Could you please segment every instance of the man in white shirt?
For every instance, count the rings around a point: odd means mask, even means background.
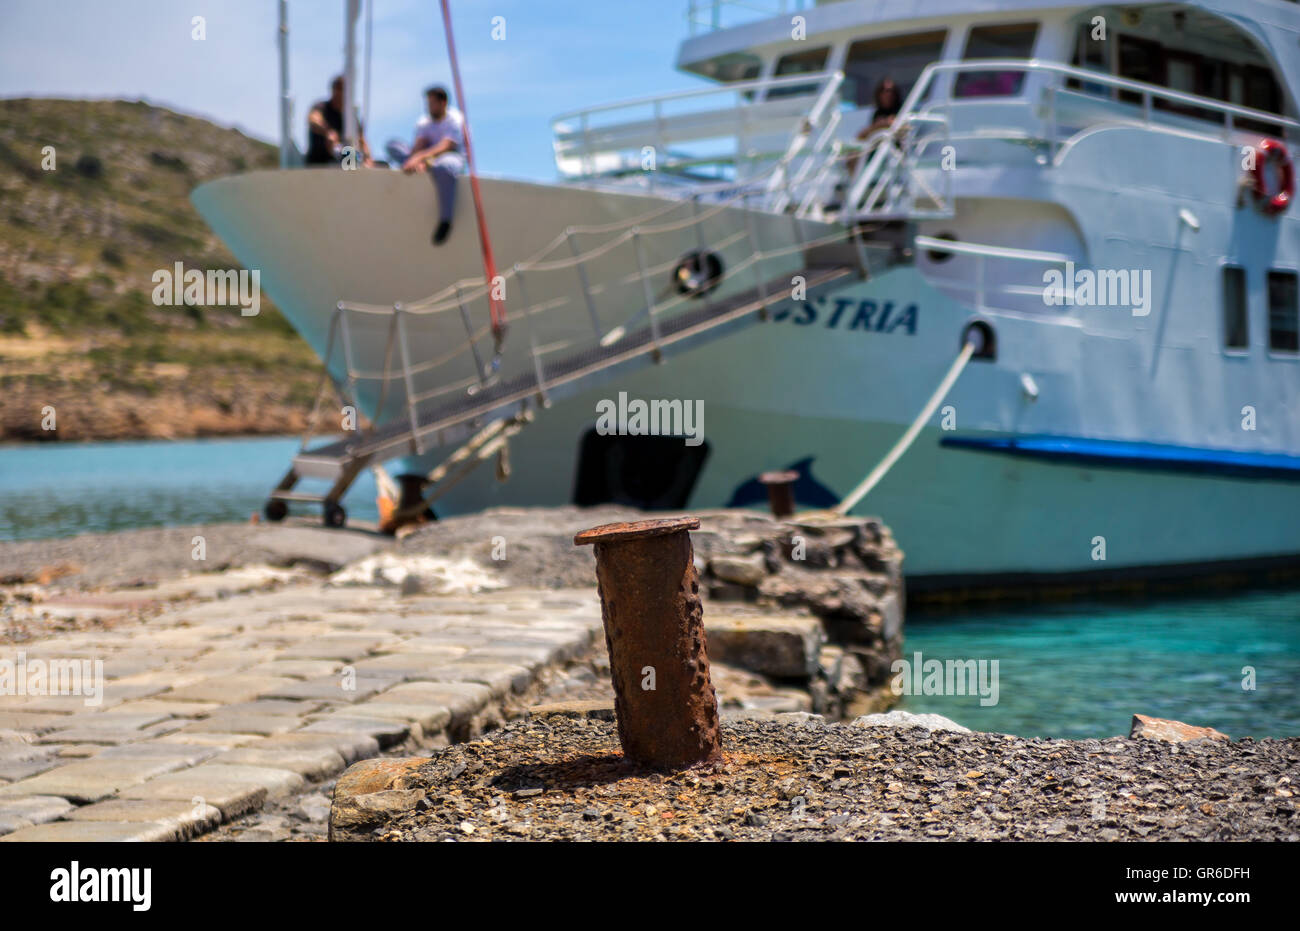
[[[401,164],[403,172],[412,173],[425,169],[430,172],[439,200],[439,221],[432,235],[432,243],[441,245],[449,235],[454,214],[457,176],[465,169],[464,120],[460,111],[449,107],[447,90],[439,86],[432,86],[425,91],[429,114],[417,123],[415,138],[411,146],[407,147],[396,141],[388,143],[387,149],[390,159]]]

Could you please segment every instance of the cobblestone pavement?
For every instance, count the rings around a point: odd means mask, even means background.
[[[161,593],[121,591],[67,600],[66,610],[96,611],[109,620],[0,646],[0,667],[16,678],[0,695],[0,841],[167,841],[191,838],[262,810],[308,813],[293,820],[323,826],[330,781],[350,763],[389,750],[406,752],[468,739],[538,699],[562,668],[590,655],[602,625],[595,590],[511,590],[451,596],[402,595],[391,586],[330,587],[292,572],[270,580],[278,589],[233,595],[218,583],[185,590],[194,601],[142,618],[130,610]],[[40,664],[102,661],[102,695],[36,694]],[[249,839],[272,839],[260,829]]]

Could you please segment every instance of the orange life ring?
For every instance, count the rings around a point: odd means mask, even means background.
[[[1278,214],[1287,210],[1291,203],[1295,193],[1295,173],[1293,163],[1284,144],[1276,139],[1263,139],[1256,148],[1257,156],[1253,169],[1254,185],[1253,189],[1256,200],[1264,202],[1264,210],[1271,214]],[[1271,160],[1276,160],[1279,180],[1277,192],[1269,192],[1264,166]]]

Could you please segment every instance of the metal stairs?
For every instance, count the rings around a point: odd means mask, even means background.
[[[474,427],[510,415],[517,407],[522,415],[531,402],[545,408],[555,393],[571,393],[638,366],[663,362],[671,351],[680,352],[766,318],[766,309],[791,297],[797,277],[803,279],[804,298],[811,299],[820,291],[866,271],[855,263],[810,265],[769,280],[758,279],[754,287],[715,302],[706,302],[661,320],[644,308],[631,319],[649,317],[649,322],[605,346],[598,341],[578,351],[549,361],[543,359],[533,344],[531,368],[441,403],[414,402],[403,414],[314,448],[302,448],[266,502],[267,519],[278,520],[286,516],[288,502],[321,504],[326,525],[343,527],[347,516],[338,501],[365,467],[442,445],[434,438],[451,427]],[[322,479],[332,483],[328,491],[317,493],[294,490],[302,478]]]

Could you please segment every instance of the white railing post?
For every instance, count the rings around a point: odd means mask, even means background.
[[[517,264],[513,266],[517,286],[525,307],[524,316],[531,353],[533,360],[538,395],[542,400],[543,406],[549,406],[549,398],[546,391],[542,365],[537,349],[536,334],[533,318],[534,307],[529,300],[524,283],[521,265]]]
[[[762,264],[762,255],[754,221],[753,213],[749,206],[750,194],[747,190],[742,199],[742,206],[745,216],[747,233],[754,261],[756,288],[760,301],[765,313],[767,302],[766,282],[763,277]]]
[[[575,267],[578,275],[584,298],[597,338],[603,338],[604,334],[600,324],[583,258],[579,251],[575,238],[573,227],[568,227],[564,232],[575,261]]]
[[[406,392],[406,402],[408,417],[417,456],[423,454],[424,448],[420,436],[416,410],[414,385],[411,370],[411,365],[405,321],[401,304],[395,302],[394,307],[395,322],[397,329],[397,338]]]
[[[469,314],[464,304],[461,284],[457,282],[455,286],[457,304],[466,332],[470,350],[474,360],[477,375],[481,385],[486,383],[486,371],[478,351]]]
[[[654,350],[653,355],[656,362],[662,361],[662,354],[660,346],[660,335],[652,286],[649,280],[642,250],[640,229],[634,227],[631,232],[632,240],[648,316]]]
[[[1049,83],[1045,89],[1047,93],[1048,123],[1048,143],[1049,165],[1054,165],[1055,161],[1057,136],[1058,130],[1056,108],[1056,85]]]
[[[581,116],[582,146],[582,172],[585,177],[589,177],[593,174],[592,165],[593,165],[591,153],[589,133],[589,115],[585,110]]]
[[[350,330],[347,314],[341,301],[336,307],[339,314],[340,333],[342,345],[345,370],[345,382],[350,400],[355,404],[357,403],[356,382],[354,372]]]

